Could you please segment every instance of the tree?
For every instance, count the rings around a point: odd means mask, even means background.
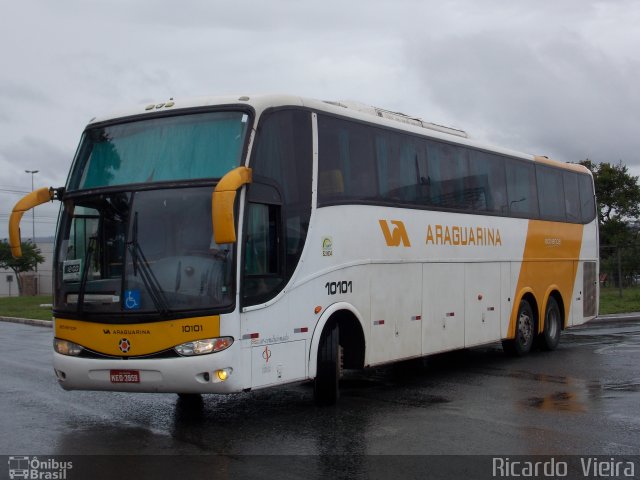
[[[629,278],[640,272],[640,250],[638,245],[639,235],[637,220],[640,213],[640,187],[637,176],[629,174],[628,167],[621,162],[617,164],[603,163],[596,164],[588,159],[579,163],[585,166],[593,173],[599,216],[601,270],[612,272],[612,278],[618,278],[618,253],[621,248],[625,248],[624,263],[620,269],[623,277]]]
[[[599,213],[600,233],[601,245],[622,245],[636,240],[636,233],[630,222],[636,220],[640,214],[640,187],[637,176],[630,175],[627,166],[620,162],[614,165],[607,162],[595,164],[588,159],[580,163],[588,168],[593,173]]]
[[[5,240],[0,242],[0,268],[5,269],[11,269],[15,274],[20,294],[22,294],[23,287],[22,276],[21,274],[27,272],[35,270],[36,266],[44,262],[45,258],[43,257],[39,248],[32,242],[21,242],[22,254],[20,258],[13,258],[8,242]]]

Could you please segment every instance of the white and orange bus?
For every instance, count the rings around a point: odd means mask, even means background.
[[[507,351],[523,356],[534,346],[553,351],[563,330],[596,317],[598,306],[598,235],[593,180],[587,168],[479,144],[460,131],[385,110],[353,104],[272,95],[170,101],[91,121],[84,131],[65,188],[36,190],[17,203],[10,221],[10,241],[15,254],[20,255],[19,219],[26,209],[55,198],[62,202],[54,262],[55,372],[62,388],[191,394],[230,393],[313,379],[318,403],[336,402],[341,368],[361,368],[499,341]]]

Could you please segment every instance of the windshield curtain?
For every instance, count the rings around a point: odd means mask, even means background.
[[[68,187],[69,191],[128,184],[192,179],[221,178],[227,172],[240,165],[249,117],[247,113],[225,111],[180,115],[150,119],[88,129],[85,133]]]
[[[227,308],[233,303],[232,289],[233,251],[227,246],[220,246],[214,243],[211,221],[211,186],[191,188],[179,188],[91,195],[65,201],[58,245],[56,268],[56,312],[83,315],[106,313],[133,314],[157,314],[159,318],[185,311],[209,311]]]

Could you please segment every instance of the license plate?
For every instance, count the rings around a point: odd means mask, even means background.
[[[140,375],[138,370],[110,370],[110,377],[111,383],[140,383]]]

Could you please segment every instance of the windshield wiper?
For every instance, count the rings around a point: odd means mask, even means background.
[[[134,276],[138,276],[138,269],[140,272],[140,276],[146,289],[149,294],[154,305],[158,312],[163,316],[167,316],[170,312],[169,306],[163,291],[160,285],[148,264],[148,262],[138,242],[138,212],[134,212],[134,221],[132,231],[132,239],[128,244],[128,248],[132,258]]]

